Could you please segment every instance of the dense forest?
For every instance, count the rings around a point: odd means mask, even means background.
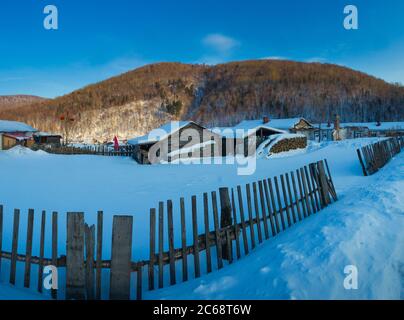
[[[36,101],[10,108],[0,108],[0,119],[12,119],[26,122],[41,130],[63,133],[64,119],[70,120],[71,136],[76,140],[110,140],[116,135],[122,139],[142,134],[172,119],[191,119],[208,126],[231,125],[245,119],[259,118],[265,115],[275,118],[303,116],[314,122],[323,121],[332,121],[335,114],[340,114],[342,121],[389,121],[404,120],[404,88],[347,68],[330,64],[308,63],[274,60],[235,62],[213,66],[172,63],[162,63],[146,66],[96,84],[89,86],[53,100]]]

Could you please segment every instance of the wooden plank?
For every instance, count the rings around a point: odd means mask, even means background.
[[[308,173],[307,166],[304,166],[303,168],[304,170],[305,180],[307,184],[309,197],[311,202],[311,204],[312,212],[315,213],[317,212],[317,208],[314,199],[314,192],[311,185],[310,180],[309,174]]]
[[[261,242],[262,244],[262,236],[261,221],[259,213],[258,195],[257,192],[257,185],[255,181],[253,184],[254,208],[255,208],[255,215],[257,223],[258,240],[260,244]]]
[[[155,286],[154,279],[154,274],[156,243],[156,210],[157,209],[154,208],[150,209],[150,244],[148,272],[149,286],[149,290],[154,290]]]
[[[222,253],[222,241],[220,233],[219,223],[218,212],[217,197],[216,192],[212,192],[211,194],[212,198],[212,202],[214,219],[215,239],[216,243],[217,257],[217,265],[218,269],[219,269],[223,268]]]
[[[221,209],[220,224],[221,229],[223,229],[232,225],[232,216],[231,218],[232,212],[230,200],[229,189],[227,188],[220,188],[219,190],[220,202]],[[227,260],[228,259],[227,254],[229,251],[227,247],[227,242],[225,242],[222,246],[222,251],[223,259]]]
[[[286,226],[283,213],[283,206],[281,200],[279,188],[278,179],[277,177],[274,177],[275,188],[276,192],[277,199],[279,211],[279,214],[281,218],[282,228],[284,231],[286,228]]]
[[[43,262],[44,258],[45,238],[46,217],[46,212],[42,211],[41,221],[40,240],[40,245],[39,243],[40,251],[39,255],[38,272],[38,277],[37,290],[42,293],[43,289]]]
[[[98,211],[97,216],[97,232],[96,265],[96,290],[95,299],[99,300],[101,299],[102,287],[102,259],[103,237],[103,213],[102,211]]]
[[[58,265],[58,213],[53,211],[52,216],[52,265],[56,267],[57,269]],[[51,289],[51,295],[53,299],[57,299],[57,289]]]
[[[292,224],[291,222],[291,218],[289,208],[289,204],[287,195],[286,190],[284,176],[282,173],[280,176],[281,181],[281,185],[285,207],[286,215],[288,223],[288,225],[290,228]]]
[[[233,219],[234,229],[236,244],[236,249],[237,259],[240,259],[241,255],[240,247],[239,230],[237,215],[236,207],[235,202],[234,190],[232,188],[231,191],[231,195],[232,207]]]
[[[136,299],[138,300],[142,300],[142,266],[139,266],[136,271]]]
[[[20,210],[15,208],[14,213],[13,227],[12,246],[11,262],[10,267],[10,283],[15,286],[16,280],[16,268],[18,249],[19,228],[20,214]]]
[[[230,265],[231,263],[232,265],[233,259],[232,241],[230,230],[228,229],[226,229],[226,240],[227,246],[226,244],[227,252],[227,259]]]
[[[175,285],[176,283],[175,259],[174,252],[175,248],[174,247],[174,237],[173,216],[173,205],[171,200],[167,200],[167,220],[168,232],[169,254],[170,276],[170,285]]]
[[[186,230],[186,223],[185,206],[185,202],[184,198],[181,198],[180,201],[181,221],[181,231],[182,251],[182,268],[183,280],[184,282],[188,280],[188,260],[187,251]]]
[[[331,188],[332,194],[334,201],[337,201],[338,199],[338,197],[335,188],[331,173],[329,167],[327,159],[324,159],[324,161],[328,175],[327,179]]]
[[[113,220],[112,243],[111,265],[110,276],[110,300],[130,300],[131,269],[132,243],[133,216],[114,216]]]
[[[330,196],[330,192],[326,175],[324,165],[325,164],[321,161],[319,161],[317,165],[318,165],[319,177],[318,177],[320,185],[321,185],[321,192],[322,192],[321,196],[323,200],[324,206],[326,206],[330,204],[331,202]]]
[[[205,237],[205,251],[206,255],[207,273],[211,273],[212,271],[211,251],[210,246],[210,240],[209,236],[210,232],[209,223],[209,213],[208,194],[206,193],[203,194],[204,204],[204,217]]]
[[[276,208],[275,198],[275,194],[274,192],[271,178],[269,178],[268,181],[269,193],[270,193],[272,208],[272,214],[274,218],[275,222],[276,229],[276,233],[278,233],[281,231],[279,223],[279,221]]]
[[[220,188],[219,190],[220,200],[221,210],[220,223],[221,221],[220,227],[223,228],[227,227],[232,225],[232,219],[231,206],[229,193],[229,189],[227,188]]]
[[[255,244],[255,239],[254,224],[254,220],[252,212],[251,193],[250,184],[246,184],[247,205],[248,209],[249,225],[250,229],[250,233],[251,243],[252,249],[254,249],[256,245]]]
[[[263,190],[263,185],[261,180],[258,182],[260,199],[261,207],[262,217],[264,228],[265,239],[268,239],[269,237],[269,232],[267,219],[265,206],[265,202]]]
[[[85,275],[84,252],[84,234],[85,230],[84,223],[84,213],[73,213],[71,212],[67,214],[67,232],[66,255],[66,299],[69,300],[73,299],[76,300],[85,300]]]
[[[85,225],[85,236],[86,258],[85,270],[86,292],[86,296],[87,300],[95,300],[94,271],[94,262],[95,240],[95,227],[93,224],[90,228],[86,223]]]
[[[304,194],[305,202],[307,211],[307,215],[309,216],[313,213],[312,212],[310,205],[309,200],[308,188],[305,176],[304,169],[302,168],[300,168],[300,175],[302,182]]]
[[[289,200],[290,207],[292,215],[293,223],[296,223],[297,221],[296,214],[294,206],[294,201],[293,196],[291,191],[290,178],[288,173],[286,173],[285,176],[287,188]]]
[[[316,187],[315,178],[314,174],[315,174],[313,166],[316,166],[313,163],[309,165],[307,174],[307,165],[305,168],[307,176],[308,175],[311,185],[312,192],[314,200],[315,206],[317,212],[321,210],[318,194],[320,193],[319,187]]]
[[[364,176],[368,176],[365,164],[362,156],[361,149],[357,149],[357,153],[359,160],[359,161],[361,165],[362,171],[364,175]]]
[[[242,227],[243,242],[244,252],[246,256],[249,252],[248,242],[247,233],[247,229],[246,231],[247,226],[245,222],[244,206],[242,197],[241,186],[238,186],[237,189],[238,194],[238,198],[240,214],[241,221]]]
[[[196,196],[192,196],[192,215],[193,235],[194,255],[194,270],[195,278],[199,278],[200,276],[200,267],[199,246],[198,232],[197,215],[197,200]]]
[[[268,214],[270,222],[271,228],[272,236],[275,236],[276,235],[276,231],[275,227],[273,214],[270,201],[270,197],[269,193],[268,184],[267,180],[263,180],[263,184],[265,193],[265,197],[267,205]]]
[[[25,253],[26,258],[25,262],[24,279],[24,287],[26,288],[30,288],[31,262],[32,255],[33,237],[34,215],[34,210],[29,208],[28,213],[27,229],[26,248],[26,255]]]
[[[163,202],[159,202],[159,225],[158,229],[159,237],[158,242],[159,240],[158,248],[159,252],[158,271],[158,285],[160,289],[163,288],[164,284],[164,266],[163,262],[164,244],[164,236],[163,238],[164,232],[164,204]]]
[[[298,195],[296,183],[295,176],[293,171],[291,171],[291,174],[292,186],[295,199],[295,203],[298,215],[299,221],[303,220],[302,219],[302,213],[300,205],[299,197]]]
[[[299,189],[300,197],[299,197],[302,208],[303,216],[303,218],[306,218],[308,215],[305,196],[303,188],[299,168],[298,170],[297,168],[296,173]]]
[[[0,282],[1,280],[2,262],[2,258],[1,251],[2,253],[3,233],[3,205],[0,205]]]

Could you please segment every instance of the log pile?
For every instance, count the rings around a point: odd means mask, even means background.
[[[299,136],[300,137],[295,137],[283,139],[278,142],[271,147],[270,152],[271,153],[273,154],[285,152],[298,149],[303,149],[307,147],[307,137],[303,137]]]

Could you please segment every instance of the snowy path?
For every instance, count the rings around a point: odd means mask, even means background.
[[[380,172],[367,179],[365,183],[340,194],[340,200],[329,208],[297,225],[261,246],[249,256],[218,272],[188,283],[146,294],[145,298],[170,299],[346,299],[404,299],[404,175],[404,154],[402,153]],[[344,269],[346,265],[355,265],[358,269],[359,290],[346,290],[343,285],[344,277]]]

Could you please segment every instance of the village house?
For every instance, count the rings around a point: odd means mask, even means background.
[[[338,116],[334,122],[335,123],[321,124],[317,124],[318,128],[316,138],[317,141],[320,135],[323,141],[339,140],[360,138],[365,137],[386,137],[391,136],[404,135],[404,122],[354,122],[340,123]]]
[[[180,158],[189,157],[199,158],[208,157],[222,157],[239,155],[250,156],[254,155],[258,147],[272,136],[291,133],[299,133],[305,136],[311,135],[314,127],[306,120],[302,118],[282,119],[270,120],[267,116],[260,120],[245,120],[233,127],[218,127],[209,129],[190,121],[175,121],[168,123],[157,129],[153,130],[146,135],[129,140],[128,144],[134,147],[133,157],[139,164],[150,164],[166,162],[172,162]],[[285,129],[281,129],[273,125],[279,125]]]
[[[301,134],[306,136],[308,140],[315,140],[315,135],[316,129],[313,124],[304,118],[300,117],[294,118],[272,119],[268,119],[268,125],[274,128],[285,131],[291,133],[297,134]]]
[[[43,132],[37,132],[33,134],[33,137],[36,144],[47,145],[58,147],[61,145],[61,141],[62,137],[61,135],[54,134]]]
[[[222,151],[222,155],[243,154],[244,156],[253,155],[258,147],[271,136],[277,134],[282,134],[287,133],[287,131],[276,128],[269,124],[269,118],[264,116],[262,120],[245,120],[233,127],[223,127],[210,129],[213,131],[223,136]]]
[[[37,130],[28,125],[24,123],[14,121],[0,120],[0,150],[6,150],[12,148],[17,145],[21,145],[27,147],[31,147],[34,143],[33,135]]]
[[[141,164],[153,164],[165,162],[172,162],[182,157],[212,157],[212,155],[221,156],[222,152],[221,145],[223,137],[191,121],[174,121],[168,123],[157,129],[155,129],[143,136],[128,140],[128,144],[134,147],[134,159]]]

